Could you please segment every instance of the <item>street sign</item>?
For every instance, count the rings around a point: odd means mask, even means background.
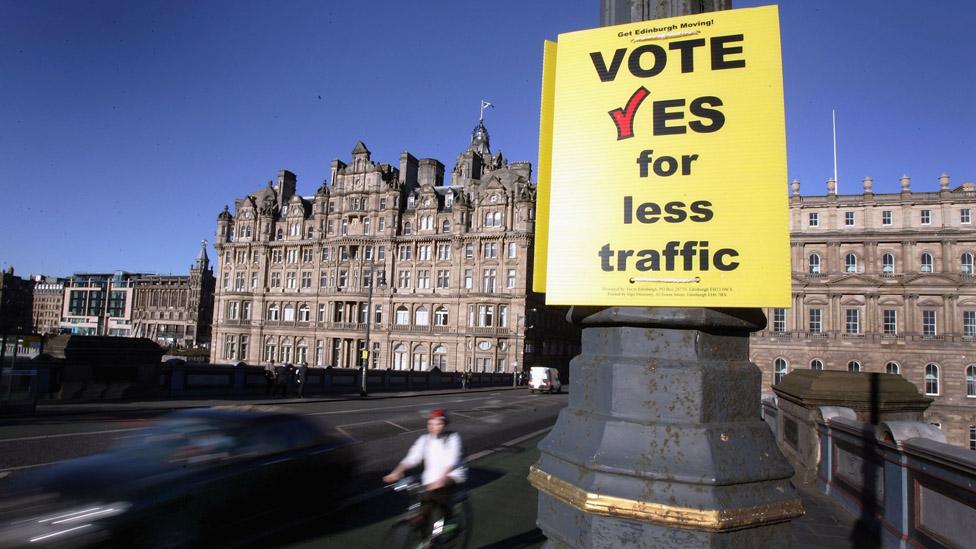
[[[545,292],[547,304],[755,307],[789,305],[791,296],[785,130],[778,12],[776,5],[641,22],[561,34],[557,43],[546,43],[540,140],[539,189],[534,289]]]

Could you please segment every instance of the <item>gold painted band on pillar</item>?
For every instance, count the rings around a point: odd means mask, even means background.
[[[682,528],[718,532],[735,530],[786,521],[803,515],[804,511],[800,499],[795,499],[774,503],[749,507],[718,510],[705,510],[651,502],[645,502],[587,492],[532,465],[528,478],[531,484],[540,491],[583,512],[617,518],[633,519]]]

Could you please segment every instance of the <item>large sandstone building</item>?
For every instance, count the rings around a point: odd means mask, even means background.
[[[864,179],[862,194],[837,195],[835,182],[829,181],[826,196],[800,196],[799,182],[792,182],[791,225],[793,307],[767,310],[768,329],[752,336],[751,358],[763,371],[765,387],[777,382],[792,369],[803,368],[896,373],[916,384],[922,393],[934,399],[925,417],[943,429],[950,443],[976,449],[976,278],[973,267],[976,254],[976,185],[967,182],[951,190],[949,176],[939,177],[939,192],[911,192],[909,177],[901,178],[901,193],[874,194],[872,179]]]
[[[33,321],[33,329],[35,333],[48,335],[59,333],[64,297],[64,280],[52,277],[36,276],[34,280],[32,315]]]
[[[209,345],[211,338],[211,327],[215,280],[211,269],[206,249],[207,243],[203,241],[195,263],[190,268],[189,275],[143,275],[133,281],[134,301],[132,316],[132,336],[148,338],[166,347],[190,348]]]
[[[296,175],[283,169],[268,186],[236,201],[233,213],[226,208],[217,221],[218,272],[211,362],[306,362],[312,366],[358,367],[367,349],[371,369],[512,372],[536,364],[563,368],[578,349],[578,330],[562,320],[564,311],[545,307],[541,296],[529,291],[536,194],[529,162],[507,163],[500,153],[492,154],[487,129],[479,121],[470,144],[447,175],[442,162],[401,153],[398,166],[374,162],[362,141],[355,145],[350,163],[333,160],[328,180],[311,196],[296,194]]]

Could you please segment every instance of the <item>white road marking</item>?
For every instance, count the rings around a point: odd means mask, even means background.
[[[0,469],[0,474],[9,472],[14,471],[28,469],[50,465],[60,463],[67,460],[60,460],[56,461],[42,463],[30,465],[19,466]]]
[[[321,415],[331,415],[348,414],[362,412],[381,412],[387,410],[410,408],[428,408],[436,405],[437,404],[427,403],[420,404],[414,404],[376,408],[366,408],[347,410],[339,410],[307,413],[302,415],[316,416]],[[466,402],[474,402],[484,400],[490,400],[487,398],[479,398],[477,399],[466,399]]]
[[[410,431],[409,430],[409,429],[389,420],[384,420],[384,422],[390,425],[400,429],[406,432]]]
[[[0,439],[0,443],[7,442],[14,442],[34,440],[39,440],[77,436],[85,436],[127,432],[136,431],[145,429],[145,427],[139,427],[137,428],[130,428],[106,430],[85,432],[67,433],[21,437],[13,438]]]
[[[551,430],[553,427],[547,427],[537,431],[524,435],[503,443],[498,446],[471,455],[465,458],[465,462],[469,463],[500,451],[501,448],[505,448],[513,446],[530,439],[534,438]]]

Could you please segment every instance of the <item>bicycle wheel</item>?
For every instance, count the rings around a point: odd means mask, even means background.
[[[465,549],[469,546],[473,531],[473,516],[470,502],[466,499],[464,499],[454,504],[453,509],[454,515],[452,519],[458,527],[455,534],[449,538],[441,536],[433,539],[431,546],[443,549]]]
[[[404,519],[395,523],[390,529],[385,538],[383,546],[389,549],[416,549],[421,546],[421,539],[417,530],[408,519]]]

